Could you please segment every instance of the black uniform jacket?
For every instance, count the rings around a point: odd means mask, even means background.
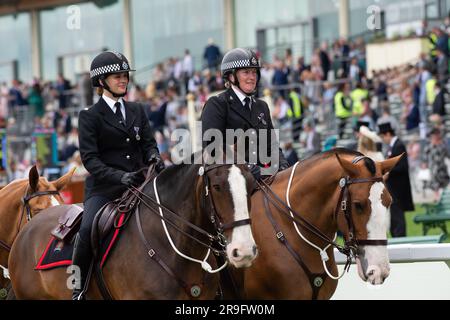
[[[397,139],[392,148],[389,158],[395,157],[403,153],[406,153],[391,171],[390,170],[389,176],[386,182],[388,189],[392,196],[394,201],[396,201],[402,210],[407,211],[414,211],[414,205],[412,197],[411,187],[409,173],[408,157],[407,157],[405,145],[398,139]]]
[[[206,103],[201,116],[203,134],[209,129],[218,129],[223,133],[224,144],[226,136],[226,129],[242,129],[246,131],[253,128],[253,134],[257,135],[257,144],[258,148],[262,145],[259,143],[260,137],[259,129],[273,129],[270,112],[268,106],[263,100],[253,99],[251,110],[245,107],[231,88],[216,96],[211,97]],[[276,144],[275,150],[278,150],[279,156],[279,162],[280,166],[283,164],[288,166],[287,162],[282,152],[279,148],[276,139],[271,139],[270,130],[267,133],[267,144],[268,148],[267,155],[271,156],[270,149],[271,144]],[[265,165],[259,158],[259,151],[256,151],[258,165]],[[249,148],[246,143],[246,155],[245,160],[249,161]],[[212,141],[203,141],[203,146],[205,147]]]
[[[104,195],[113,199],[118,197],[127,189],[120,181],[124,173],[136,171],[148,165],[148,161],[153,153],[158,153],[157,145],[150,127],[148,118],[141,104],[124,101],[126,118],[126,124],[121,123],[111,109],[101,97],[98,102],[91,107],[80,112],[79,117],[79,140],[80,152],[83,164],[90,174],[87,178],[85,184],[85,200],[94,195]]]

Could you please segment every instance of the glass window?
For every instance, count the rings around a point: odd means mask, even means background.
[[[256,30],[267,25],[276,25],[277,23],[296,22],[300,22],[306,19],[310,16],[308,10],[308,1],[288,0],[279,1],[275,0],[246,0],[244,1],[235,1],[235,14],[236,44],[237,46],[256,47]]]
[[[6,16],[0,17],[0,38],[2,42],[0,57],[0,82],[6,81],[9,82],[13,79],[14,60],[17,60],[18,70],[18,78],[23,81],[30,81],[32,77],[31,56],[31,43],[30,16],[26,12],[15,16]]]
[[[52,10],[47,10],[41,11],[41,28],[42,60],[44,79],[49,80],[56,80],[58,72],[58,57],[64,56],[61,62],[64,67],[64,76],[68,79],[75,80],[75,75],[89,70],[91,59],[104,48],[121,52],[123,51],[123,23],[122,14],[123,2],[120,0],[111,5],[100,8],[93,3],[86,3],[75,5],[79,10],[79,23],[77,26],[76,13],[75,11],[68,10],[68,6],[59,7]]]
[[[136,73],[135,79],[140,83],[146,82],[151,78],[153,66],[171,57],[183,58],[185,49],[189,49],[194,62],[194,69],[199,70],[204,68],[203,53],[209,38],[213,39],[215,44],[223,51],[224,46],[223,13],[223,1],[199,0],[192,0],[188,1],[182,0],[135,0],[131,2],[133,19],[134,47],[135,66],[137,70],[144,68],[150,71]]]

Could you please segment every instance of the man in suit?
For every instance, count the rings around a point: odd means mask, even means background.
[[[254,96],[260,77],[260,63],[255,53],[249,49],[235,48],[226,53],[222,61],[221,70],[227,90],[219,95],[211,97],[206,103],[201,116],[203,136],[203,146],[207,147],[211,142],[216,141],[216,137],[210,141],[205,141],[209,129],[215,129],[221,133],[224,146],[226,142],[226,130],[231,129],[235,130],[240,129],[244,131],[246,139],[245,148],[245,159],[247,163],[252,164],[251,169],[255,177],[259,178],[261,171],[260,166],[270,169],[261,173],[274,172],[288,168],[289,165],[278,145],[276,137],[272,137],[273,126],[269,109],[266,103]],[[261,154],[267,155],[272,161],[262,158]],[[241,137],[235,137],[234,141],[228,142],[231,144]],[[275,150],[276,154],[272,154],[271,150]],[[261,137],[262,133],[265,133],[265,137]],[[260,148],[267,148],[266,150]]]
[[[411,187],[409,173],[408,158],[406,148],[402,141],[397,137],[389,122],[385,123],[379,124],[379,135],[385,144],[388,145],[388,150],[386,155],[386,159],[395,157],[404,153],[404,155],[394,168],[389,173],[386,183],[389,191],[393,199],[390,209],[391,215],[391,224],[390,229],[392,237],[402,237],[406,236],[406,225],[404,213],[406,211],[414,211],[414,204],[412,198]]]
[[[142,105],[136,103],[126,102],[123,98],[126,94],[129,81],[129,71],[131,71],[128,61],[121,53],[106,51],[96,56],[92,62],[90,74],[93,86],[98,88],[97,92],[101,97],[95,105],[80,112],[79,117],[79,142],[81,158],[84,166],[90,174],[85,181],[85,194],[84,211],[80,229],[77,235],[73,255],[73,264],[80,268],[81,286],[74,289],[72,298],[78,300],[84,299],[84,289],[89,268],[92,259],[90,237],[93,220],[98,210],[105,204],[119,197],[128,187],[140,185],[144,180],[144,174],[141,170],[155,161],[157,171],[161,171],[164,167],[146,115]]]
[[[318,133],[315,129],[314,124],[314,120],[312,119],[306,119],[306,120],[303,127],[304,127],[304,131],[306,135],[304,143],[305,151],[304,158],[308,158],[316,154],[321,152],[321,138],[320,133]]]

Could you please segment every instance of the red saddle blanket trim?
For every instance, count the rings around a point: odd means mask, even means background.
[[[65,257],[63,253],[60,259],[52,257],[52,259],[48,258],[53,254],[48,251],[54,251],[58,246],[62,242],[54,236],[51,237],[34,270],[48,270],[59,267],[68,266],[72,265],[72,259],[67,257],[72,256],[73,248],[73,244],[64,243],[62,247],[61,251],[64,250],[64,247],[69,247],[71,248],[66,248]],[[108,243],[103,243],[101,252],[104,252],[101,260],[100,267],[103,267],[108,257],[116,242],[120,232],[121,228],[115,229],[111,239]],[[121,226],[125,218],[125,214],[122,212],[117,225]],[[106,237],[105,240],[106,240],[110,237]]]

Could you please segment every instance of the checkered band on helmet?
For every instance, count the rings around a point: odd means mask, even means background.
[[[120,71],[121,69],[120,65],[118,64],[112,64],[110,65],[102,66],[94,69],[90,71],[90,74],[91,78],[104,74],[108,74],[114,72]]]
[[[130,68],[128,61],[124,55],[114,51],[105,51],[96,56],[91,63],[90,74],[93,86],[96,87],[100,86],[99,79],[101,76],[105,76],[110,74],[124,72],[135,71]]]
[[[243,48],[235,48],[226,53],[222,61],[221,68],[222,75],[225,76],[232,71],[244,68],[255,68],[260,69],[260,62],[256,55],[256,53],[251,50]]]

